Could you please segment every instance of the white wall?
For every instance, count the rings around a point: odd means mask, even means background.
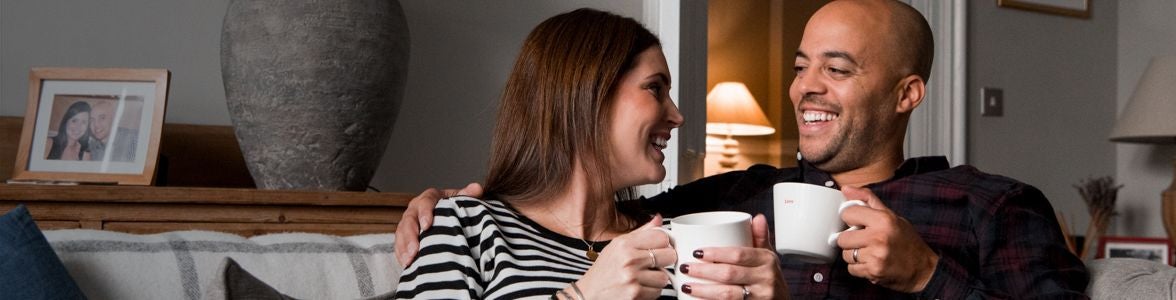
[[[984,171],[1014,178],[1038,187],[1050,200],[1054,208],[1065,216],[1076,234],[1083,235],[1090,219],[1085,203],[1073,185],[1088,177],[1115,175],[1114,147],[1107,137],[1113,125],[1116,93],[1116,29],[1119,17],[1116,9],[1119,1],[1091,1],[1093,15],[1087,20],[996,6],[996,1],[968,1],[968,162]],[[982,117],[979,113],[979,90],[983,87],[1002,88],[1005,102],[1003,117]],[[1124,178],[1115,178],[1130,185],[1135,184]]]
[[[417,192],[428,186],[457,186],[480,179],[485,172],[490,136],[502,87],[522,41],[533,27],[550,16],[582,7],[592,7],[643,20],[643,2],[626,0],[593,1],[587,0],[563,1],[524,0],[494,1],[449,1],[401,0],[406,13],[412,41],[408,80],[404,102],[392,136],[392,140],[371,185],[385,191]],[[23,116],[27,100],[28,68],[38,66],[166,68],[172,71],[171,91],[168,104],[167,123],[230,125],[220,74],[219,49],[221,24],[228,0],[162,1],[107,0],[101,1],[26,0],[0,0],[0,116]]]
[[[1116,179],[1125,185],[1120,191],[1117,209],[1119,214],[1113,222],[1111,233],[1120,235],[1166,237],[1160,218],[1160,192],[1174,179],[1172,161],[1176,156],[1176,146],[1163,145],[1116,144]],[[1166,0],[1134,0],[1119,2],[1117,90],[1117,111],[1121,111],[1134,91],[1138,82],[1151,58],[1155,56],[1176,54],[1176,8],[1176,1]],[[1173,118],[1176,123],[1176,111]]]

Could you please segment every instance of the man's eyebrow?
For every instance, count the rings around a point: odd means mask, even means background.
[[[822,56],[828,59],[837,58],[848,60],[852,64],[856,65],[857,63],[849,53],[842,51],[827,51],[822,54]],[[796,51],[796,58],[809,59],[808,55],[801,51]]]
[[[858,64],[849,53],[842,51],[830,51],[822,53],[824,57],[830,59],[835,58],[839,58],[847,60],[854,65]]]

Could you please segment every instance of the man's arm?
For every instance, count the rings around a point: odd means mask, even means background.
[[[1059,226],[1048,201],[1040,191],[1030,186],[1023,187],[1010,193],[988,219],[978,221],[975,228],[980,248],[976,249],[980,263],[979,270],[971,272],[965,267],[966,263],[956,261],[949,255],[942,255],[934,274],[920,296],[927,297],[960,298],[991,298],[997,296],[1023,298],[1086,298],[1085,292],[1089,279],[1089,274],[1081,261],[1066,248]]]
[[[460,195],[478,198],[482,196],[483,190],[481,185],[477,183],[471,183],[460,190],[448,189],[442,191],[432,188],[426,190],[410,201],[397,226],[394,243],[395,254],[402,267],[408,267],[414,259],[419,249],[419,234],[430,227],[433,221],[433,211],[440,199]]]

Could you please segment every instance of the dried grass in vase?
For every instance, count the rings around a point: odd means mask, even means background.
[[[1114,214],[1114,209],[1118,190],[1124,186],[1114,184],[1114,179],[1109,176],[1084,180],[1079,184],[1074,186],[1082,196],[1086,203],[1091,216],[1080,258],[1085,260],[1092,259],[1094,253],[1090,251],[1092,245],[1096,245],[1101,238],[1105,234],[1110,223],[1110,219]]]

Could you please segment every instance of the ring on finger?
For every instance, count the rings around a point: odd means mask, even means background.
[[[743,299],[745,300],[749,298],[751,294],[751,293],[747,286],[746,285],[744,286],[740,286],[742,287],[743,295]]]
[[[649,268],[650,269],[657,269],[659,265],[657,259],[655,255],[652,251],[651,249],[646,249],[649,256],[652,260],[651,264]]]
[[[860,248],[854,248],[852,252],[852,257],[854,265],[859,263],[859,252]]]

